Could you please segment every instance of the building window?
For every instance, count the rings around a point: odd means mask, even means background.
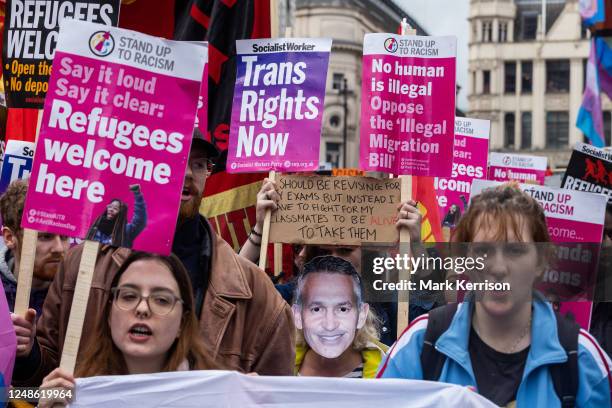
[[[339,168],[340,166],[341,150],[340,152],[341,143],[327,142],[326,145],[325,161],[331,164],[332,168]]]
[[[492,21],[483,21],[482,24],[482,41],[485,42],[491,42],[492,40],[493,25]]]
[[[505,77],[504,84],[504,89],[505,93],[516,93],[516,62],[506,62],[504,65],[504,73]]]
[[[341,124],[341,119],[339,115],[335,114],[331,116],[329,120],[329,123],[332,128],[338,128]]]
[[[588,38],[588,34],[589,30],[583,23],[581,26],[581,39],[586,39]]]
[[[547,112],[546,119],[546,147],[551,148],[564,148],[568,147],[569,141],[569,116],[568,112]]]
[[[522,15],[521,22],[521,34],[520,38],[523,40],[532,40],[536,39],[537,34],[538,22],[538,13],[528,14],[527,13]]]
[[[508,36],[508,24],[506,23],[499,23],[498,30],[498,34],[499,42],[507,42]]]
[[[523,112],[521,116],[521,149],[530,149],[532,144],[532,116],[531,112]]]
[[[532,91],[533,65],[531,61],[522,61],[521,64],[521,93],[531,93]]]
[[[549,93],[562,93],[569,92],[570,78],[570,64],[569,60],[546,60],[546,91]]]
[[[472,93],[475,94],[477,93],[476,87],[477,81],[477,73],[475,70],[472,75]]]
[[[514,149],[515,133],[515,113],[506,113],[504,116],[504,147],[511,149]]]
[[[490,94],[491,90],[490,84],[491,82],[491,72],[488,70],[484,70],[483,73],[483,94]]]
[[[343,86],[344,76],[344,74],[340,73],[333,73],[332,82],[332,88],[335,90],[342,90]]]

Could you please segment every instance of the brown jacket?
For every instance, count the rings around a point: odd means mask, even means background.
[[[217,360],[221,367],[246,372],[255,372],[261,375],[292,375],[295,355],[294,326],[290,307],[277,292],[268,276],[251,262],[237,255],[228,244],[217,235],[213,234],[210,282],[205,297],[200,318],[201,332],[209,351]],[[82,248],[80,244],[69,251],[49,290],[37,328],[37,340],[39,345],[41,360],[34,374],[26,380],[12,382],[17,386],[37,386],[49,372],[58,367],[65,338]],[[108,301],[112,279],[122,263],[131,252],[127,249],[102,246],[98,253],[79,350],[79,357],[96,329],[96,324],[101,322],[104,305]]]

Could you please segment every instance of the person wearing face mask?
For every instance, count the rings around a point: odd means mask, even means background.
[[[459,222],[454,237],[455,242],[469,243],[469,253],[475,256],[486,256],[482,270],[470,276],[470,280],[509,283],[511,290],[480,291],[478,297],[469,295],[463,303],[444,306],[414,320],[392,348],[389,355],[379,368],[378,378],[426,379],[473,387],[479,393],[501,407],[610,407],[610,361],[593,337],[572,321],[555,314],[550,303],[532,288],[547,267],[550,251],[535,243],[551,243],[543,210],[533,198],[511,185],[503,185],[473,197],[471,205]]]
[[[261,375],[291,375],[294,358],[294,328],[290,306],[285,303],[263,271],[252,263],[237,255],[229,245],[213,231],[205,218],[198,213],[206,178],[212,168],[212,160],[218,153],[215,147],[204,139],[201,133],[195,130],[185,175],[172,251],[181,261],[189,275],[195,301],[194,310],[199,321],[200,335],[208,352],[218,364],[228,369],[248,373],[255,372]],[[36,333],[36,339],[28,345],[27,357],[17,358],[13,382],[16,386],[36,386],[52,370],[58,366],[63,346],[83,246],[77,246],[69,251],[50,289]],[[81,359],[96,323],[100,320],[103,307],[111,296],[111,282],[115,274],[130,253],[130,249],[102,246],[98,252],[77,361]]]
[[[311,376],[358,378],[373,378],[387,347],[378,341],[378,334],[373,313],[363,299],[363,286],[355,268],[346,260],[332,256],[319,256],[304,265],[304,269],[298,280],[293,308],[294,317],[298,333],[295,370],[296,375]]]
[[[173,255],[167,257],[134,251],[124,262],[111,283],[111,296],[106,304],[95,334],[90,340],[82,359],[78,362],[74,377],[59,367],[51,372],[43,381],[41,388],[62,388],[74,391],[75,378],[106,375],[144,374],[161,372],[217,368],[206,352],[200,337],[189,276],[179,259]],[[65,404],[68,400],[41,399],[39,407],[54,407]]]
[[[3,221],[2,234],[5,245],[0,246],[0,275],[10,311],[14,310],[17,285],[17,275],[20,267],[23,232],[21,221],[28,185],[28,180],[15,180],[10,184],[5,192],[0,198],[0,215]],[[69,247],[69,237],[48,233],[40,232],[37,236],[30,301],[30,307],[25,317],[12,315],[13,320],[26,320],[32,324],[41,313],[43,304],[50,285]],[[23,344],[29,340],[31,333],[24,331],[18,331],[18,356],[22,352]]]
[[[86,238],[90,240],[94,240],[104,244],[122,247],[131,248],[135,239],[142,231],[146,227],[147,217],[145,201],[138,184],[129,186],[134,195],[134,213],[131,221],[127,223],[128,213],[128,205],[119,199],[112,199],[107,205],[104,211],[100,216],[96,218],[89,230]]]
[[[256,224],[240,250],[240,255],[256,263],[259,258],[264,219],[266,211],[269,210],[273,212],[277,210],[280,196],[276,190],[277,183],[265,178],[257,195],[256,212]],[[362,247],[353,245],[301,245],[295,253],[294,263],[298,274],[303,269],[304,263],[317,256],[326,255],[333,255],[344,259],[350,262],[360,275],[362,271],[362,254],[366,254],[366,258],[374,257],[374,251],[362,251]],[[374,302],[369,305],[376,314],[380,322],[380,339],[385,345],[390,345],[396,340],[397,326],[397,305],[393,302]],[[398,205],[397,221],[395,225],[397,229],[406,228],[410,234],[411,243],[421,243],[421,224],[422,218],[415,201],[409,200]],[[274,285],[287,303],[292,303],[297,281],[295,277],[287,282]],[[417,305],[416,296],[412,298],[410,308],[410,319],[414,318],[433,307],[436,301],[427,301]]]

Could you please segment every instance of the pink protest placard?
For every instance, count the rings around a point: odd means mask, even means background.
[[[331,50],[331,39],[315,38],[283,38],[279,39],[236,40],[237,58],[237,76],[234,93],[228,152],[227,169],[228,173],[257,172],[273,170],[285,171],[310,171],[318,169],[320,138],[329,55]]]
[[[23,227],[97,241],[108,244],[164,254],[170,253],[183,186],[184,175],[191,142],[205,57],[203,47],[185,42],[173,42],[127,30],[112,28],[90,23],[64,20],[61,28],[39,137],[37,143],[33,169],[22,221]]]
[[[467,208],[473,179],[484,179],[486,175],[490,127],[490,121],[486,120],[467,118],[455,118],[455,132],[452,173],[450,178],[435,177],[434,182],[442,226],[445,227],[454,228],[462,214]]]
[[[207,137],[208,101],[208,42],[194,42],[194,44],[198,44],[205,48],[205,60],[201,84],[195,125],[206,139],[210,141],[210,137]]]
[[[456,37],[437,37],[403,36],[392,34],[377,33],[364,35],[363,73],[361,107],[360,168],[367,171],[379,171],[405,175],[449,177],[452,171],[456,81]]]
[[[489,156],[490,158],[488,176],[488,180],[501,181],[516,181],[542,185],[544,184],[547,165],[547,157],[493,152]]]
[[[551,300],[561,299],[557,306],[562,314],[570,312],[578,323],[585,329],[589,329],[594,286],[596,278],[600,244],[602,237],[607,197],[604,195],[529,184],[519,184],[521,190],[530,195],[539,202],[545,213],[548,230],[551,240],[556,243],[556,258],[544,273],[537,288]],[[472,197],[486,188],[498,186],[503,183],[486,180],[477,180],[473,181]]]

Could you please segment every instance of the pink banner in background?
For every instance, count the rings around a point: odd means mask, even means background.
[[[516,181],[526,183],[543,185],[547,166],[547,157],[523,155],[505,153],[491,152],[490,157],[488,179],[496,181]]]
[[[434,178],[434,182],[442,226],[445,227],[454,228],[460,217],[466,210],[470,195],[472,179],[486,179],[490,122],[486,120],[466,118],[455,118],[455,132],[452,173],[450,178],[444,178],[438,177]]]

